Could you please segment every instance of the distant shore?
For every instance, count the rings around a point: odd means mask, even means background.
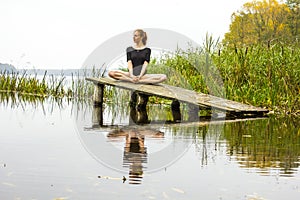
[[[22,68],[24,69],[18,69],[12,65],[10,64],[6,64],[0,63],[0,72],[17,73],[22,74],[26,72],[27,75],[41,75],[43,76],[46,72],[48,76],[49,75],[53,75],[57,76],[61,75],[68,76],[74,75],[78,75],[82,76],[83,75],[88,74],[94,69],[81,69],[83,68],[73,69],[34,69],[32,68],[28,69]]]

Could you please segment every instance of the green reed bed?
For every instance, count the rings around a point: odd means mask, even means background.
[[[53,76],[51,77],[51,81],[47,82],[46,79],[47,78],[46,73],[44,75],[42,79],[38,79],[36,75],[31,76],[25,73],[21,74],[17,73],[11,73],[3,72],[1,73],[0,74],[0,91],[2,92],[13,93],[17,93],[25,95],[32,95],[37,96],[44,97],[52,95],[57,97],[64,96],[65,92],[63,88],[63,78],[59,80],[55,77]]]
[[[281,114],[300,114],[300,49],[296,47],[277,44],[267,46],[261,45],[256,45],[249,47],[240,48],[218,47],[212,40],[210,43],[206,43],[203,48],[195,49],[190,49],[186,51],[179,50],[174,54],[163,55],[160,59],[153,60],[150,64],[149,73],[165,73],[168,77],[167,84],[173,85],[226,98],[244,103],[267,108]]]
[[[0,72],[0,93],[16,93],[19,95],[40,97],[44,98],[49,96],[57,98],[64,98],[62,97],[82,99],[88,96],[91,96],[93,89],[93,85],[86,82],[83,77],[79,76],[79,72],[74,77],[72,74],[71,80],[65,80],[68,78],[62,74],[59,76],[52,75],[48,75],[46,70],[42,78],[36,74],[32,75],[26,73],[26,71],[21,74],[19,72],[13,73],[4,72]],[[67,81],[71,81],[72,82],[67,84]]]
[[[268,45],[270,46],[258,45],[241,48],[224,48],[219,55],[213,55],[214,62],[219,70],[223,78],[227,97],[234,100],[259,106],[270,108],[276,112],[288,114],[300,114],[300,50],[298,47],[286,46],[280,44]]]
[[[39,76],[36,74],[27,74],[26,71],[21,73],[17,72],[16,73],[0,72],[0,97],[3,97],[4,99],[9,96],[10,99],[26,99],[31,102],[34,98],[39,101],[43,101],[47,98],[51,97],[57,99],[65,98],[77,101],[88,101],[92,100],[93,95],[94,91],[94,87],[93,83],[85,80],[86,77],[99,77],[103,76],[103,70],[94,68],[90,69],[82,70],[80,69],[69,76],[64,75],[63,72],[59,75],[47,74],[46,70],[43,76]],[[104,95],[106,103],[113,105],[124,105],[124,102],[129,102],[130,96],[130,92],[126,91],[116,88],[107,86]]]

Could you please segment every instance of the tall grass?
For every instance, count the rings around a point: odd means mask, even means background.
[[[4,71],[4,72],[0,73],[0,92],[16,93],[16,92],[28,95],[33,95],[42,97],[47,96],[51,93],[51,94],[55,94],[55,96],[57,96],[61,95],[61,90],[59,90],[61,85],[62,80],[58,82],[57,81],[55,85],[54,82],[50,88],[46,81],[46,72],[44,75],[41,81],[37,79],[37,75],[33,76],[30,76],[25,73],[27,72],[23,72],[23,74],[15,73],[10,73]]]
[[[93,85],[85,81],[84,79],[86,75],[81,76],[79,72],[71,76],[71,80],[67,80],[67,77],[63,74],[56,76],[52,74],[48,75],[46,70],[42,78],[38,78],[38,74],[31,75],[27,74],[26,71],[21,74],[19,72],[13,73],[9,73],[5,71],[0,73],[0,93],[12,93],[25,96],[33,96],[41,98],[51,97],[60,98],[66,97],[69,98],[83,99],[89,96],[93,93]],[[67,81],[71,81],[71,83],[67,83]],[[97,76],[94,73],[93,76]]]
[[[285,46],[280,44],[268,45],[270,46],[258,45],[241,48],[224,48],[219,55],[213,55],[214,62],[217,66],[224,80],[227,97],[234,100],[259,106],[267,107],[277,112],[289,114],[300,114],[300,49],[292,46]]]
[[[168,77],[167,84],[183,87],[204,93],[208,93],[244,103],[267,108],[281,114],[300,114],[300,48],[278,44],[270,45],[258,45],[240,48],[232,48],[224,46],[220,46],[217,41],[208,36],[203,46],[196,49],[191,48],[185,51],[179,50],[173,54],[163,55],[160,59],[156,59],[152,61],[149,67],[149,73],[165,73]]]

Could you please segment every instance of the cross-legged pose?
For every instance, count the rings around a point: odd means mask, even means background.
[[[135,44],[134,46],[131,46],[126,49],[127,57],[128,68],[128,72],[126,72],[119,70],[113,70],[109,71],[108,75],[112,78],[119,80],[130,81],[128,82],[137,83],[149,83],[154,84],[159,83],[165,81],[167,77],[166,76],[165,74],[147,74],[147,67],[150,61],[151,49],[147,47],[146,46],[147,38],[147,34],[142,29],[138,29],[134,31],[133,40]]]

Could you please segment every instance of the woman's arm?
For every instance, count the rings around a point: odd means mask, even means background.
[[[142,67],[141,74],[140,72],[139,78],[140,78],[145,74],[148,64],[147,60],[146,62],[145,60],[144,63]]]
[[[140,79],[138,77],[133,74],[133,65],[131,60],[129,60],[128,63],[129,77],[130,81],[132,82],[136,82]]]
[[[128,66],[129,74],[131,78],[134,77],[133,72],[133,65],[131,60],[130,60],[126,63],[128,63]]]

